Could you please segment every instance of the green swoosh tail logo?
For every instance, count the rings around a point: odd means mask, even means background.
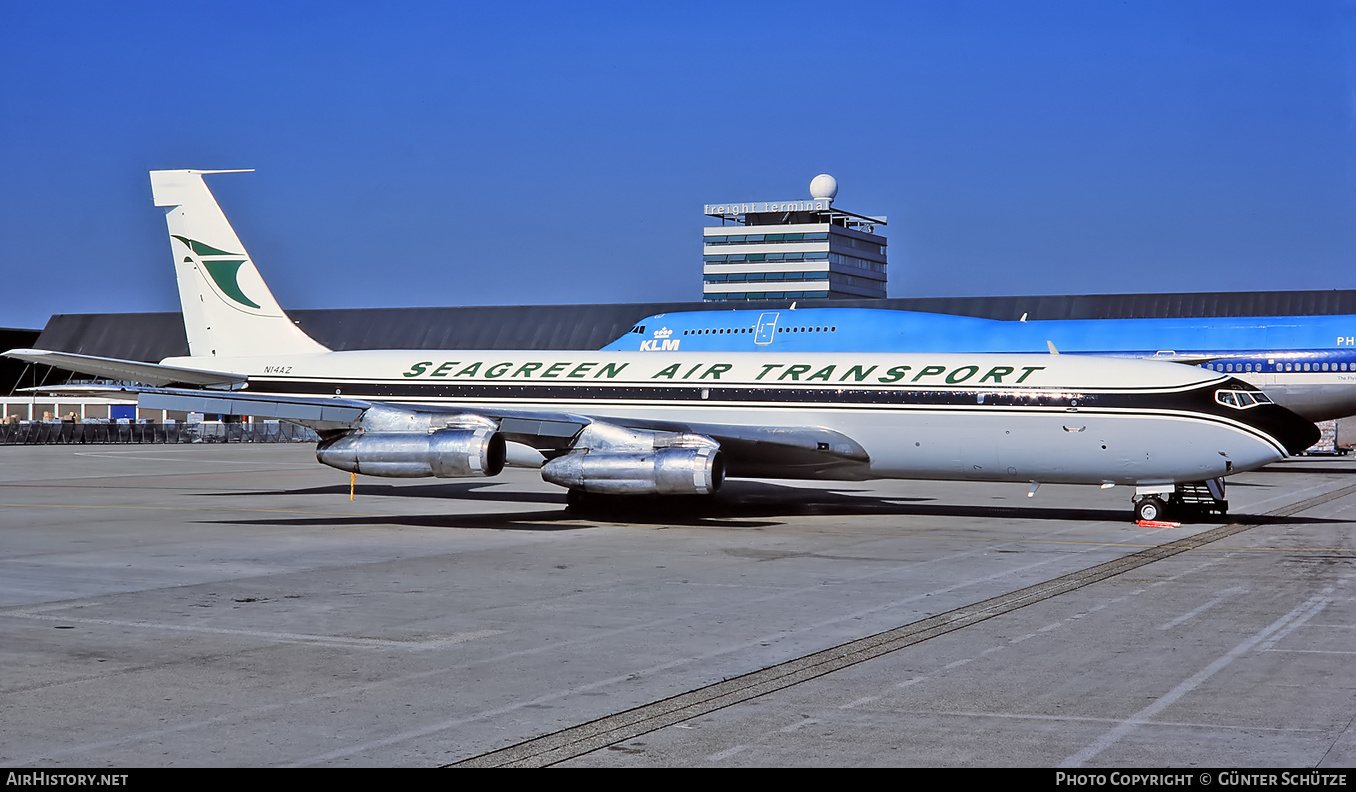
[[[248,259],[215,260],[210,262],[204,258],[202,262],[209,275],[223,293],[240,304],[257,309],[262,307],[243,294],[238,282],[238,270]],[[224,251],[194,240],[177,235],[171,235],[189,247],[192,252],[200,257],[213,256],[240,256],[244,254]],[[185,261],[193,260],[186,257]]]
[[[204,261],[204,265],[213,279],[223,292],[236,301],[253,308],[259,309],[261,306],[252,301],[241,291],[237,279],[238,269],[246,262],[242,260],[226,261]]]

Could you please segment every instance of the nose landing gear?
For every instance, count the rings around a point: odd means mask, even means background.
[[[1134,512],[1136,521],[1157,521],[1164,515],[1166,506],[1159,497],[1152,495],[1141,498],[1134,502]]]
[[[1225,486],[1222,477],[1206,481],[1169,485],[1137,487],[1133,502],[1135,521],[1149,521],[1162,520],[1169,515],[1177,519],[1217,515],[1221,517],[1227,515],[1229,505],[1225,495]]]

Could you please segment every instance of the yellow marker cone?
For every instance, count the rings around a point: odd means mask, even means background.
[[[354,501],[354,489],[356,478],[356,472],[351,472],[350,489],[350,501]]]

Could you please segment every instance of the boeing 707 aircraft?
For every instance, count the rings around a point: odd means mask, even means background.
[[[165,209],[191,355],[147,363],[40,350],[12,350],[6,355],[136,385],[108,386],[136,394],[141,407],[279,418],[319,432],[318,461],[355,474],[392,477],[496,476],[506,465],[537,467],[545,480],[568,489],[567,503],[582,507],[600,495],[712,495],[727,476],[833,480],[892,478],[1133,486],[1136,516],[1148,520],[1193,501],[1224,512],[1223,476],[1254,469],[1304,449],[1318,437],[1313,424],[1276,405],[1256,388],[1227,374],[1158,362],[1055,355],[691,352],[660,356],[639,352],[543,352],[391,350],[331,351],[305,334],[282,311],[203,181],[204,170],[151,172],[154,202]]]

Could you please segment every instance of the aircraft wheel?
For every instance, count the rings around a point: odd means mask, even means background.
[[[634,496],[624,496],[601,494],[573,488],[567,491],[566,512],[582,516],[603,516],[623,510],[635,500]]]
[[[1162,519],[1165,512],[1165,504],[1159,498],[1150,496],[1144,498],[1136,503],[1134,508],[1136,520],[1153,521]]]

